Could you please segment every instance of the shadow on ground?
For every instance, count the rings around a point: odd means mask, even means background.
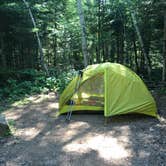
[[[107,126],[104,126],[104,119],[102,114],[74,114],[70,123],[65,122],[65,115],[55,118],[53,117],[53,113],[58,110],[57,97],[52,93],[49,94],[31,97],[31,103],[21,106],[14,106],[9,110],[5,112],[7,119],[15,121],[15,130],[12,137],[0,139],[0,165],[44,165],[67,166],[111,166],[117,165],[118,166],[133,166],[148,165],[152,166],[165,165],[166,161],[166,115],[166,97],[160,98],[160,110],[162,118],[161,121],[147,116],[139,115],[124,115],[111,118]]]

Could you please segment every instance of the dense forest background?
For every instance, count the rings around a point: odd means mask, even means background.
[[[76,70],[82,69],[89,64],[108,62],[115,62],[123,64],[129,67],[139,74],[143,79],[151,81],[166,81],[166,2],[163,0],[84,0],[26,0],[6,0],[0,2],[0,67],[0,88],[1,98],[10,97],[15,94],[15,97],[21,94],[25,94],[25,91],[39,91],[45,87],[55,89],[54,85],[65,86]],[[34,89],[31,88],[35,85]]]

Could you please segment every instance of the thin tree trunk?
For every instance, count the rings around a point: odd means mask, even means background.
[[[47,65],[44,61],[44,56],[42,48],[42,44],[39,36],[39,34],[36,30],[35,34],[36,32],[36,36],[38,44],[40,56],[40,62],[47,75],[49,75],[49,73]],[[37,28],[36,23],[35,21],[32,13],[28,3],[27,4],[26,0],[23,0],[24,3],[27,8],[32,22],[35,29]]]
[[[121,34],[120,41],[120,51],[119,49],[120,55],[119,53],[120,57],[119,55],[119,61],[122,65],[124,61],[124,34]],[[123,31],[122,33],[124,33]]]
[[[108,61],[109,57],[108,58],[109,54],[108,56],[109,52],[108,54],[109,50],[108,45],[106,42],[104,48],[104,52],[103,56],[104,62]]]
[[[96,45],[96,62],[99,63],[100,63],[100,59],[98,47]]]
[[[124,23],[121,19],[121,25],[119,35],[119,48],[120,46],[119,51],[119,63],[123,64],[124,60]]]
[[[166,10],[164,13],[164,33],[163,46],[163,66],[162,77],[162,81],[166,81]]]
[[[131,15],[134,27],[135,27],[136,33],[138,37],[139,42],[144,56],[147,66],[148,76],[151,81],[151,70],[148,58],[148,56],[145,50],[143,40],[138,27],[136,19],[135,12],[133,11],[131,11]]]
[[[115,57],[116,51],[116,47],[114,42],[111,42],[111,46],[110,55],[111,62],[115,62]]]
[[[136,44],[135,35],[133,33],[133,43],[134,51],[135,57],[134,55],[135,64],[136,72],[139,73],[139,68],[138,61],[137,48]]]
[[[116,47],[117,55],[116,59],[117,57],[116,62],[119,63],[120,59],[120,41],[119,37],[120,39],[119,35],[119,31],[116,38]]]
[[[3,32],[0,37],[0,50],[1,60],[2,68],[5,69],[7,68],[7,64],[6,59],[4,52],[4,45],[3,36]]]
[[[87,45],[86,34],[86,30],[85,23],[84,14],[83,12],[81,0],[77,0],[77,6],[79,17],[81,27],[82,37],[82,49],[84,60],[84,66],[85,68],[88,64],[88,58],[87,60],[88,56]]]
[[[101,61],[101,0],[98,0],[98,37],[97,35],[98,39],[98,59],[99,59],[98,63],[102,62]]]
[[[104,60],[105,54],[105,42],[104,37],[105,39],[104,34],[103,26],[104,24],[104,16],[105,10],[104,5],[105,7],[105,1],[103,0],[101,0],[100,4],[101,2],[101,13],[100,11],[101,17],[100,27],[101,31],[100,30],[101,34],[101,57],[102,61],[106,61]]]
[[[54,43],[53,48],[53,62],[54,66],[56,66],[57,58],[57,37],[55,36],[53,40],[53,45]]]
[[[128,54],[128,59],[130,67],[131,68],[133,68],[133,62],[132,55],[132,51],[129,51]]]
[[[140,49],[141,55],[140,68],[141,73],[146,73],[144,72],[145,70],[145,58],[142,52],[141,51]]]

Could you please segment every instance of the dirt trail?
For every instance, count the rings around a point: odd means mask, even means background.
[[[30,98],[31,102],[22,106],[13,106],[12,108],[5,112],[6,116],[9,121],[15,121],[15,130],[12,137],[0,139],[0,166],[39,166],[52,166],[112,166],[146,166],[162,166],[166,165],[166,97],[161,97],[159,106],[162,118],[161,122],[155,119],[147,116],[129,115],[119,116],[111,118],[109,124],[106,126],[103,125],[104,119],[102,114],[76,114],[72,116],[72,120],[68,125],[65,121],[65,116],[61,116],[57,118],[53,117],[54,112],[58,110],[58,105],[56,97],[52,92],[51,94],[34,96]]]

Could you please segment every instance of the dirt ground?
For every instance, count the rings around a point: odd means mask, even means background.
[[[154,118],[142,115],[127,115],[112,117],[106,127],[104,124],[104,119],[102,114],[73,114],[72,119],[70,123],[65,122],[65,115],[55,118],[54,115],[58,108],[58,104],[57,97],[52,92],[51,94],[34,96],[29,98],[30,103],[19,106],[15,104],[8,110],[4,112],[8,120],[13,122],[13,136],[6,138],[0,138],[0,166],[48,166],[117,166],[162,166],[166,165],[166,96],[161,97],[159,101],[159,108],[161,117],[160,121]]]

